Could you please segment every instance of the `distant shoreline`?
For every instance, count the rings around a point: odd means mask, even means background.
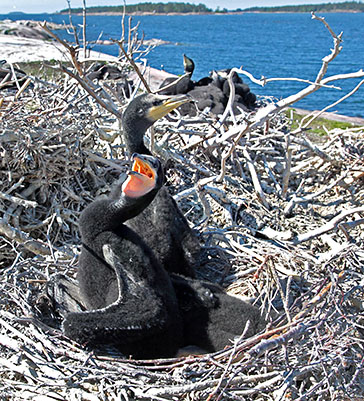
[[[296,14],[311,13],[307,11],[239,11],[237,12],[229,12],[221,13],[211,12],[171,13],[142,12],[128,12],[124,15],[129,16],[182,16],[205,15],[214,15],[218,16],[231,15],[254,14]],[[97,15],[110,16],[121,16],[124,14],[121,12],[87,12],[87,15],[91,15],[93,16]],[[322,11],[318,10],[317,13],[363,13],[359,10],[348,10],[336,9],[338,10]],[[63,12],[61,13],[53,13],[60,15],[68,15],[68,12]],[[82,16],[84,14],[77,12],[79,13],[72,13],[72,15]]]

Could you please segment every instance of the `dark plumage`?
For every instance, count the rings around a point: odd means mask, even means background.
[[[125,182],[117,184],[109,197],[92,202],[82,213],[79,222],[82,240],[82,247],[77,278],[79,286],[79,297],[86,311],[66,313],[62,328],[66,335],[80,343],[86,342],[91,345],[114,344],[127,356],[131,355],[135,358],[150,358],[174,356],[182,341],[181,324],[176,297],[168,275],[155,258],[153,253],[137,232],[124,225],[126,220],[137,215],[152,201],[162,184],[163,178],[162,168],[157,160],[151,156],[136,155],[133,170]]]
[[[162,187],[150,205],[136,217],[127,221],[126,225],[138,233],[152,250],[161,264],[168,272],[174,272],[189,276],[194,276],[193,267],[197,262],[200,251],[200,246],[196,236],[189,226],[187,221],[169,192],[167,187]],[[144,144],[143,139],[146,130],[156,121],[170,111],[189,100],[189,98],[183,95],[171,97],[149,94],[145,94],[135,98],[129,105],[123,114],[123,126],[125,143],[130,154],[136,152],[146,154],[151,154]]]
[[[177,275],[171,275],[172,283],[176,293],[183,322],[184,345],[195,345],[209,352],[214,352],[224,348],[225,346],[230,345],[232,340],[242,334],[248,321],[249,321],[249,326],[246,332],[245,336],[250,337],[265,327],[265,321],[258,308],[226,293],[221,287],[213,283],[184,277]]]
[[[224,112],[227,102],[227,98],[224,94],[223,91],[216,86],[212,83],[205,86],[198,86],[188,93],[193,99],[197,101],[197,106],[200,111],[203,111],[207,108],[210,113],[217,114],[221,114]]]
[[[113,65],[109,64],[101,63],[97,63],[92,66],[92,67],[87,73],[87,77],[92,80],[96,79],[99,80],[107,80],[105,79],[116,80],[121,78],[125,78],[125,74],[117,67]]]
[[[196,82],[191,79],[195,66],[194,61],[183,54],[184,62],[184,72],[190,74],[181,81],[158,93],[167,95],[188,94],[192,99],[196,101],[196,106],[191,104],[183,104],[180,110],[182,115],[196,116],[198,110],[205,111],[216,115],[223,114],[227,105],[230,92],[230,88],[228,80],[228,76],[231,70],[227,69],[218,71],[212,70],[209,76],[203,77]],[[249,86],[247,86],[235,71],[232,76],[232,80],[235,88],[235,98],[233,104],[234,113],[240,113],[242,108],[244,110],[255,108],[256,96],[250,92]],[[175,81],[175,78],[168,78],[159,86],[161,88]]]
[[[116,92],[124,98],[130,98],[131,93],[134,88],[133,82],[127,78],[126,74],[116,66],[110,64],[100,63],[96,63],[87,73],[87,78],[94,80],[111,80],[115,81],[115,88]]]
[[[179,80],[174,77],[169,77],[164,80],[160,86],[160,88],[165,88],[163,87],[170,86],[167,88],[159,91],[158,93],[162,95],[172,95],[185,94],[194,88],[195,83],[191,80],[195,66],[193,60],[189,58],[185,55],[183,55],[184,73],[188,75]],[[178,80],[175,85],[170,85],[177,80]]]
[[[218,285],[175,274],[168,275],[154,256],[153,252],[138,234],[125,225],[126,220],[137,215],[153,200],[162,184],[163,174],[160,163],[151,156],[134,155],[133,170],[126,181],[117,183],[108,197],[94,201],[83,212],[80,219],[82,247],[77,278],[78,286],[73,280],[58,274],[49,285],[51,295],[64,319],[62,327],[65,334],[78,342],[92,345],[113,344],[125,355],[137,358],[154,358],[174,356],[181,346],[195,345],[210,353],[224,348],[237,336],[241,335],[249,319],[250,325],[245,336],[251,336],[264,327],[264,321],[255,307],[227,294]],[[163,242],[163,233],[159,237]]]

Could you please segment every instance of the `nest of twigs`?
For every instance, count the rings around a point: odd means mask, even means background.
[[[155,126],[154,150],[168,165],[168,185],[191,224],[199,232],[205,253],[197,275],[221,283],[229,293],[247,297],[264,311],[273,311],[276,317],[264,331],[251,338],[241,337],[216,354],[194,355],[167,360],[137,361],[110,355],[91,353],[41,322],[36,302],[51,274],[59,271],[74,277],[80,244],[77,222],[80,212],[95,197],[108,191],[110,185],[128,167],[117,117],[109,114],[72,79],[55,83],[35,80],[18,98],[15,92],[6,92],[1,109],[0,144],[0,233],[1,298],[0,321],[0,399],[5,400],[35,399],[50,400],[305,400],[362,399],[364,393],[363,306],[364,234],[362,230],[364,211],[364,129],[331,130],[325,138],[309,138],[307,131],[290,133],[290,118],[282,114],[275,114],[269,122],[241,137],[228,157],[225,152],[232,146],[233,136],[221,142],[216,141],[222,130],[235,129],[229,119],[222,128],[213,118],[207,117],[206,122],[165,118]],[[245,124],[250,115],[244,114],[237,117],[236,126]]]

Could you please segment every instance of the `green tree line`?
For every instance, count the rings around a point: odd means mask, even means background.
[[[179,3],[175,2],[163,3],[156,3],[146,2],[133,5],[126,5],[126,13],[143,12],[154,12],[159,14],[168,13],[209,13],[213,12],[218,13],[226,13],[230,11],[239,12],[309,12],[313,11],[326,12],[330,12],[338,10],[346,11],[364,11],[364,3],[360,1],[346,1],[348,2],[313,4],[309,4],[292,6],[260,7],[254,7],[243,9],[239,8],[235,10],[229,10],[225,8],[221,9],[219,7],[215,10],[210,9],[201,3],[197,5],[188,3]],[[87,7],[87,12],[98,13],[122,13],[124,10],[124,5],[118,6],[99,6]],[[77,13],[81,13],[83,8],[72,8],[72,12]],[[68,8],[60,11],[62,13],[68,12]]]
[[[133,5],[126,5],[126,13],[139,12],[171,13],[186,13],[197,12],[195,13],[203,12],[212,12],[212,9],[207,8],[204,4],[200,4],[196,5],[188,3],[179,3],[175,2],[163,3],[154,3],[146,2]],[[111,13],[118,12],[122,13],[124,10],[124,5],[118,6],[99,6],[87,7],[87,12],[98,13],[105,13],[109,12]],[[72,12],[77,13],[82,12],[82,8],[72,8]],[[64,9],[59,12],[63,13],[68,12],[68,9]]]
[[[359,11],[364,12],[364,3],[360,2],[352,1],[346,2],[334,3],[312,4],[290,6],[268,7],[252,7],[244,10],[244,11],[269,12],[309,12],[314,11],[325,12],[332,12],[336,10]]]

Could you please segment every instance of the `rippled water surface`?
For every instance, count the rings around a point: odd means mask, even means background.
[[[153,50],[147,58],[150,65],[177,74],[183,74],[182,54],[186,54],[194,60],[196,67],[193,78],[198,79],[207,75],[211,70],[242,66],[256,77],[297,77],[309,80],[314,80],[321,66],[321,59],[329,54],[333,46],[332,37],[322,23],[311,19],[310,14],[303,13],[257,14],[250,13],[238,15],[134,16],[131,24],[140,23],[139,31],[145,33],[146,39],[157,38],[172,42],[173,44],[160,46]],[[339,56],[330,64],[327,75],[354,72],[364,67],[364,13],[332,13],[323,15],[336,34],[343,31],[343,49]],[[89,15],[87,21],[87,40],[96,40],[102,32],[102,39],[119,39],[121,35],[121,16],[93,16]],[[337,100],[359,83],[360,79],[354,80],[341,80],[336,83],[342,90],[324,88],[298,103],[297,107],[312,109],[321,108]],[[270,83],[263,88],[244,78],[253,92],[263,95],[270,95],[280,98],[294,93],[305,86],[291,81]],[[331,110],[347,115],[364,117],[364,85],[357,93]],[[69,21],[67,15],[37,15],[9,16],[13,19],[24,19],[51,20],[55,22]],[[114,55],[118,55],[118,48],[114,46],[97,46],[93,49]],[[74,15],[73,20],[76,25],[82,23],[82,18]],[[68,38],[65,30],[61,35]],[[1,19],[10,17],[0,15]]]

